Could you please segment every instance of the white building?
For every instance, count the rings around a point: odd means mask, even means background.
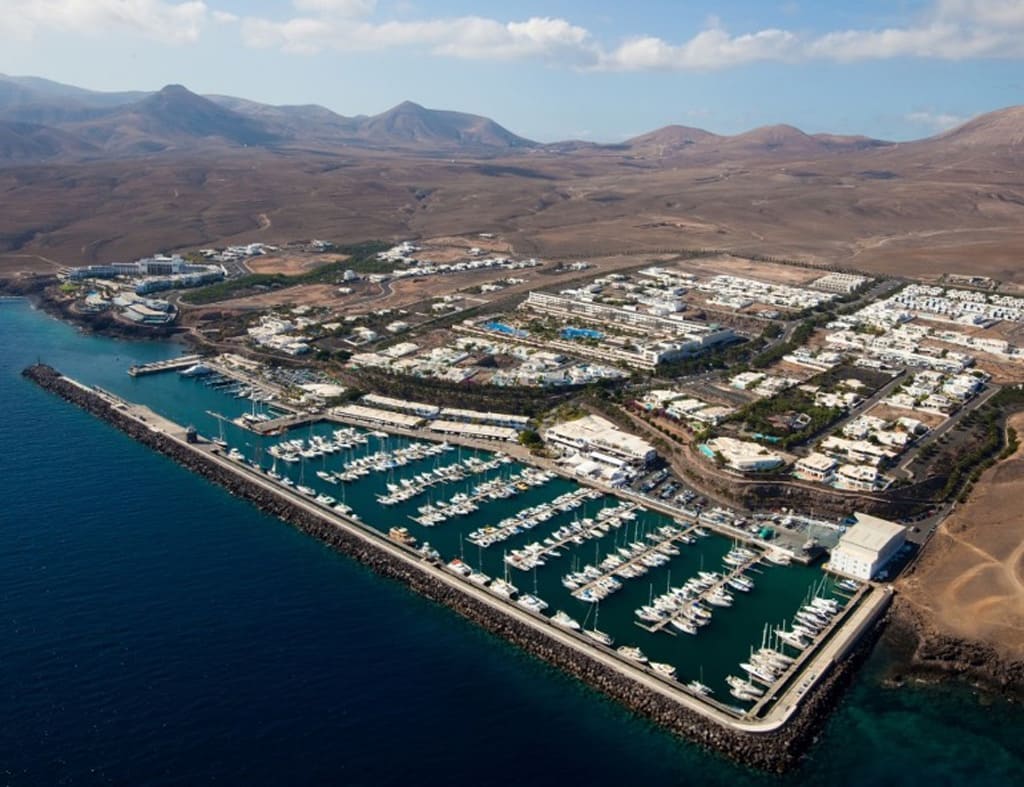
[[[620,430],[613,422],[599,416],[589,415],[581,418],[555,425],[546,430],[544,438],[547,442],[582,452],[597,452],[633,463],[646,465],[656,458],[656,451],[650,443],[639,437]]]
[[[844,273],[830,273],[811,282],[809,286],[813,288],[830,292],[842,294],[848,294],[853,292],[868,281],[867,277]]]
[[[895,523],[865,514],[855,514],[856,523],[841,537],[837,546],[832,551],[830,559],[830,569],[835,572],[864,580],[873,579],[891,558],[898,552],[905,542],[906,528]]]
[[[700,451],[710,458],[715,458],[720,455],[728,468],[741,472],[760,472],[774,469],[783,463],[782,457],[757,443],[739,440],[728,437],[718,437],[701,446]]]
[[[879,474],[876,466],[847,463],[840,466],[836,474],[836,487],[841,489],[865,492],[875,491],[879,481]]]
[[[828,482],[834,477],[838,462],[833,458],[821,453],[814,452],[796,462],[794,468],[794,475],[801,479],[818,483]]]

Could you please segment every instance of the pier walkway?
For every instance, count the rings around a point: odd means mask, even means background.
[[[589,525],[580,524],[580,529],[571,531],[562,537],[545,539],[540,549],[531,550],[530,558],[526,560],[513,560],[506,556],[505,562],[515,568],[525,571],[532,569],[536,565],[543,565],[535,561],[552,559],[562,556],[560,549],[571,543],[581,543],[577,539],[589,539],[595,537],[604,537],[612,528],[617,529],[629,520],[628,517],[639,507],[634,504],[623,504],[616,508],[606,508],[602,510],[615,512],[596,519]]]
[[[461,516],[472,513],[468,506],[476,507],[481,503],[516,496],[527,489],[544,485],[549,482],[545,481],[538,483],[535,479],[532,484],[529,480],[534,472],[531,467],[506,479],[496,478],[480,482],[477,486],[484,487],[482,490],[469,494],[453,507],[450,500],[442,510],[445,514],[445,521],[456,516]],[[496,497],[493,493],[493,487],[514,485],[516,491],[504,497]],[[478,474],[487,472],[498,468],[485,463],[481,470],[475,471],[470,471],[470,475],[464,475],[453,483],[471,478],[473,474]],[[409,515],[409,519],[423,526],[429,527],[434,525],[423,522],[421,516]],[[467,506],[466,510],[462,512],[452,510],[457,506]],[[520,488],[520,485],[525,485],[526,489]],[[434,524],[441,524],[440,521]]]
[[[578,532],[573,532],[559,539],[552,539],[552,544],[546,547],[539,555],[546,557],[572,542],[577,538],[589,538],[601,529],[608,530],[612,528],[617,528],[631,520],[629,515],[645,511],[640,505],[632,503],[626,503],[614,508],[614,512],[604,517],[595,517],[594,523],[589,527],[582,529]]]
[[[660,550],[666,546],[678,543],[686,543],[686,538],[694,528],[690,528],[672,535],[652,544],[650,547],[606,571],[600,576],[574,590],[572,595],[577,598],[586,595],[588,591],[592,591],[620,572],[628,570],[638,564],[648,568],[642,561],[653,554],[666,554]]]
[[[258,421],[244,426],[258,435],[268,435],[282,433],[290,429],[318,423],[326,419],[322,414],[302,412],[297,412],[264,421]]]
[[[841,661],[860,637],[882,615],[894,594],[890,587],[878,587],[865,583],[808,648],[800,654],[791,665],[746,714],[751,719],[791,715],[803,697],[827,672],[832,665]]]
[[[133,377],[179,369],[184,369],[194,365],[201,361],[202,356],[197,354],[193,354],[140,365],[132,365],[128,370],[128,374]]]
[[[685,616],[686,609],[691,606],[704,600],[713,593],[724,588],[728,582],[760,562],[762,555],[758,555],[745,561],[728,572],[723,574],[722,578],[695,597],[688,600],[682,608],[663,619],[648,625],[639,622],[635,623],[649,632],[654,633],[664,630],[672,621]],[[673,632],[666,633],[674,634]]]

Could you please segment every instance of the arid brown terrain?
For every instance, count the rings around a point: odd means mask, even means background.
[[[904,600],[927,613],[927,617],[942,633],[963,639],[987,642],[1006,661],[1024,663],[1024,522],[1020,514],[1021,501],[1024,496],[1024,449],[1019,448],[1015,454],[987,471],[976,486],[968,502],[962,506],[941,526],[915,570],[900,582]],[[1024,413],[1010,417],[1009,425],[1019,431],[1024,430]]]
[[[518,253],[571,258],[709,247],[919,277],[966,270],[1007,281],[1024,280],[1017,252],[1024,240],[1024,108],[1011,108],[977,118],[959,129],[921,141],[894,144],[858,137],[811,135],[782,125],[728,137],[672,126],[611,147],[582,143],[538,144],[514,135],[483,117],[431,110],[407,103],[372,118],[344,118],[317,107],[271,107],[223,97],[202,98],[176,86],[151,94],[66,93],[59,106],[33,93],[32,83],[0,81],[0,261],[5,267],[68,265],[129,258],[157,251],[256,240],[275,242],[314,237],[344,242],[432,237],[490,231],[509,239]],[[94,107],[95,95],[114,106]]]

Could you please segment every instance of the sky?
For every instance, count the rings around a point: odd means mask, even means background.
[[[929,136],[989,110],[1024,103],[1024,0],[560,0],[504,2],[453,0],[0,0],[0,74],[40,76],[96,90],[153,90],[175,82],[201,94],[227,94],[273,104],[321,104],[343,115],[376,114],[402,101],[487,115],[517,133],[543,142],[574,138],[614,143],[674,122],[730,134],[769,124],[789,123],[809,132],[857,133],[895,141]]]

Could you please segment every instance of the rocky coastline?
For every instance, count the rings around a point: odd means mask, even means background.
[[[212,460],[209,456],[184,446],[170,436],[154,430],[120,410],[100,394],[72,382],[47,365],[38,364],[24,369],[23,375],[41,387],[86,410],[135,439],[239,497],[364,564],[382,576],[397,580],[425,597],[443,605],[546,662],[561,669],[655,723],[680,736],[753,768],[780,773],[793,769],[821,731],[822,726],[882,631],[882,620],[861,638],[853,652],[827,675],[803,701],[798,712],[778,730],[762,733],[739,731],[721,725],[644,686],[590,656],[583,649],[572,647],[438,579],[427,566],[420,567],[321,517]]]
[[[145,340],[150,339],[165,340],[185,335],[185,329],[176,324],[170,325],[145,325],[117,319],[111,312],[88,313],[75,310],[73,301],[58,297],[56,292],[57,280],[51,275],[0,279],[0,294],[27,299],[37,308],[56,318],[74,326],[84,332],[117,339]]]
[[[889,670],[888,681],[897,684],[912,680],[931,682],[943,682],[953,678],[969,683],[981,690],[1014,701],[1024,701],[1024,662],[1008,660],[1002,656],[991,646],[983,642],[968,640],[943,632],[925,613],[902,596],[898,595],[888,614],[889,624],[885,633],[886,643],[899,657]]]

